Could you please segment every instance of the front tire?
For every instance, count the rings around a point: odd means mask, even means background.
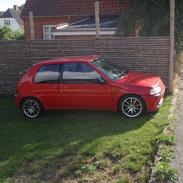
[[[121,115],[129,118],[133,118],[141,116],[145,111],[145,106],[144,102],[139,96],[133,95],[128,95],[123,97],[122,97],[119,102],[118,109],[118,110],[120,114]]]
[[[21,105],[21,109],[24,115],[28,118],[34,119],[35,118],[39,117],[42,112],[43,109],[41,104],[37,99],[31,98],[27,98],[23,100]]]

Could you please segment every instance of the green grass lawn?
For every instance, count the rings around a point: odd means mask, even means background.
[[[121,118],[118,114],[111,112],[81,111],[57,111],[47,112],[42,118],[34,120],[25,119],[19,110],[15,108],[13,98],[7,97],[0,97],[0,183],[10,182],[37,183],[43,182],[50,183],[59,182],[63,183],[85,182],[108,183],[106,182],[122,183],[135,182],[142,183],[147,181],[149,176],[150,168],[153,161],[153,155],[156,150],[155,142],[158,135],[162,132],[163,128],[167,123],[167,116],[171,97],[166,97],[164,105],[158,113],[154,114],[148,114],[137,119],[129,119]]]

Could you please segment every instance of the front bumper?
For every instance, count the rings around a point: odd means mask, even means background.
[[[153,112],[158,110],[163,104],[163,96],[155,97],[150,97],[152,96],[148,97],[143,97],[144,100],[146,105],[146,110],[149,112]]]
[[[146,108],[147,112],[153,112],[158,110],[163,104],[164,98],[165,88],[163,88],[163,89],[159,96],[144,96],[143,98],[146,105]]]

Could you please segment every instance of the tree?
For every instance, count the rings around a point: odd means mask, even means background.
[[[137,25],[140,29],[140,34],[141,36],[145,36],[162,35],[168,35],[169,27],[168,29],[169,21],[169,0],[160,0],[162,1],[156,0],[129,0],[128,9],[128,10],[121,15],[119,20],[119,24],[118,28],[119,32],[123,32],[119,30],[123,28],[121,27],[125,27],[125,31],[124,29],[125,35],[129,34]]]
[[[138,27],[140,35],[141,36],[168,36],[169,34],[170,11],[170,0],[129,0],[128,9],[127,11],[122,13],[119,18],[117,31],[118,35],[122,36],[126,36],[130,34],[134,29]],[[176,0],[176,39],[177,47],[178,49],[183,48],[183,1],[181,0]],[[125,0],[120,0],[121,2]]]
[[[24,40],[24,31],[20,31],[22,30],[14,32],[14,39],[17,40]]]
[[[183,49],[183,1],[181,0],[176,0],[176,46],[178,51]]]
[[[13,37],[13,33],[10,28],[7,27],[7,26],[3,26],[5,27],[0,28],[0,39],[3,40],[11,40]]]
[[[20,11],[22,11],[24,7],[25,4],[21,4],[23,5],[19,6]]]
[[[13,32],[9,27],[5,26],[1,28],[0,29],[0,40],[20,40],[24,39],[24,35],[23,31],[19,31]]]

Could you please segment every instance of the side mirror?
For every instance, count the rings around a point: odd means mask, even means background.
[[[107,83],[106,80],[101,77],[96,79],[95,78],[94,83],[102,85],[102,84],[106,84]]]

